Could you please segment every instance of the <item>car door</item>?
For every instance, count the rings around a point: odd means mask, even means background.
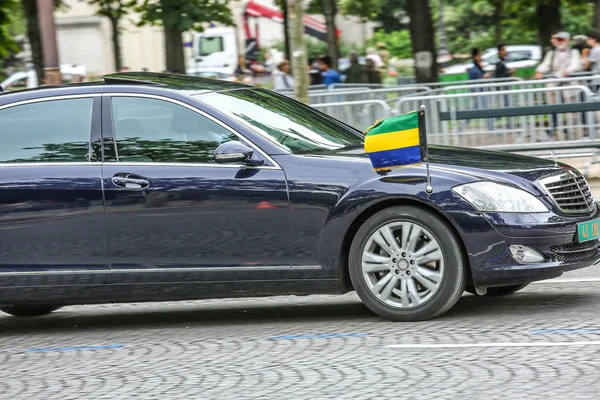
[[[0,210],[0,297],[7,295],[26,296],[31,300],[38,294],[47,293],[42,291],[22,291],[23,287],[56,285],[64,289],[63,294],[67,295],[71,284],[79,286],[107,283],[109,266],[101,177],[100,131],[101,97],[79,96],[32,100],[0,106]]]
[[[131,94],[105,94],[103,102],[104,121],[103,126],[105,136],[114,138],[114,152],[105,147],[107,159],[103,168],[104,189],[107,207],[108,238],[111,256],[111,281],[118,283],[133,283],[261,280],[288,279],[290,267],[289,204],[285,174],[277,164],[255,147],[255,155],[264,159],[265,166],[252,167],[236,164],[218,164],[213,161],[213,152],[222,143],[234,140],[245,140],[229,128],[205,113],[179,101],[163,97]]]

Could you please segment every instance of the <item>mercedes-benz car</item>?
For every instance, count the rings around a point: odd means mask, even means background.
[[[511,294],[534,281],[557,277],[566,271],[598,264],[598,209],[584,177],[568,165],[542,159],[465,148],[429,146],[431,188],[429,192],[425,165],[375,172],[365,151],[363,133],[295,100],[259,87],[181,75],[126,73],[108,75],[100,82],[0,93],[0,309],[15,316],[39,316],[72,304],[160,301],[251,296],[329,294],[355,291],[372,311],[394,321],[412,321],[433,318],[450,309],[466,291],[482,296]]]

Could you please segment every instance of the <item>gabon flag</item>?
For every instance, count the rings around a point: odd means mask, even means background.
[[[427,140],[425,125],[424,111],[412,111],[407,113],[381,120],[367,130],[364,143],[365,151],[368,155],[375,171],[381,171],[418,165],[428,161]]]

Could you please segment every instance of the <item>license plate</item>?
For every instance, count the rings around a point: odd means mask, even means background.
[[[583,242],[592,240],[600,237],[600,219],[594,220],[577,224],[579,242]]]

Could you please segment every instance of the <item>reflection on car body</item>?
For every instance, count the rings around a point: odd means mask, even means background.
[[[556,277],[569,270],[595,265],[599,260],[597,234],[588,228],[587,237],[578,235],[600,216],[587,182],[579,172],[564,164],[524,156],[436,145],[429,148],[433,194],[426,191],[425,167],[417,166],[376,174],[363,150],[363,134],[309,107],[271,91],[241,84],[179,75],[128,73],[105,76],[103,83],[71,85],[3,94],[0,98],[1,147],[0,158],[0,309],[15,315],[42,315],[68,304],[174,300],[291,294],[342,293],[355,290],[370,309],[391,320],[406,321],[429,319],[450,309],[465,290],[480,295],[511,294],[533,281]]]

